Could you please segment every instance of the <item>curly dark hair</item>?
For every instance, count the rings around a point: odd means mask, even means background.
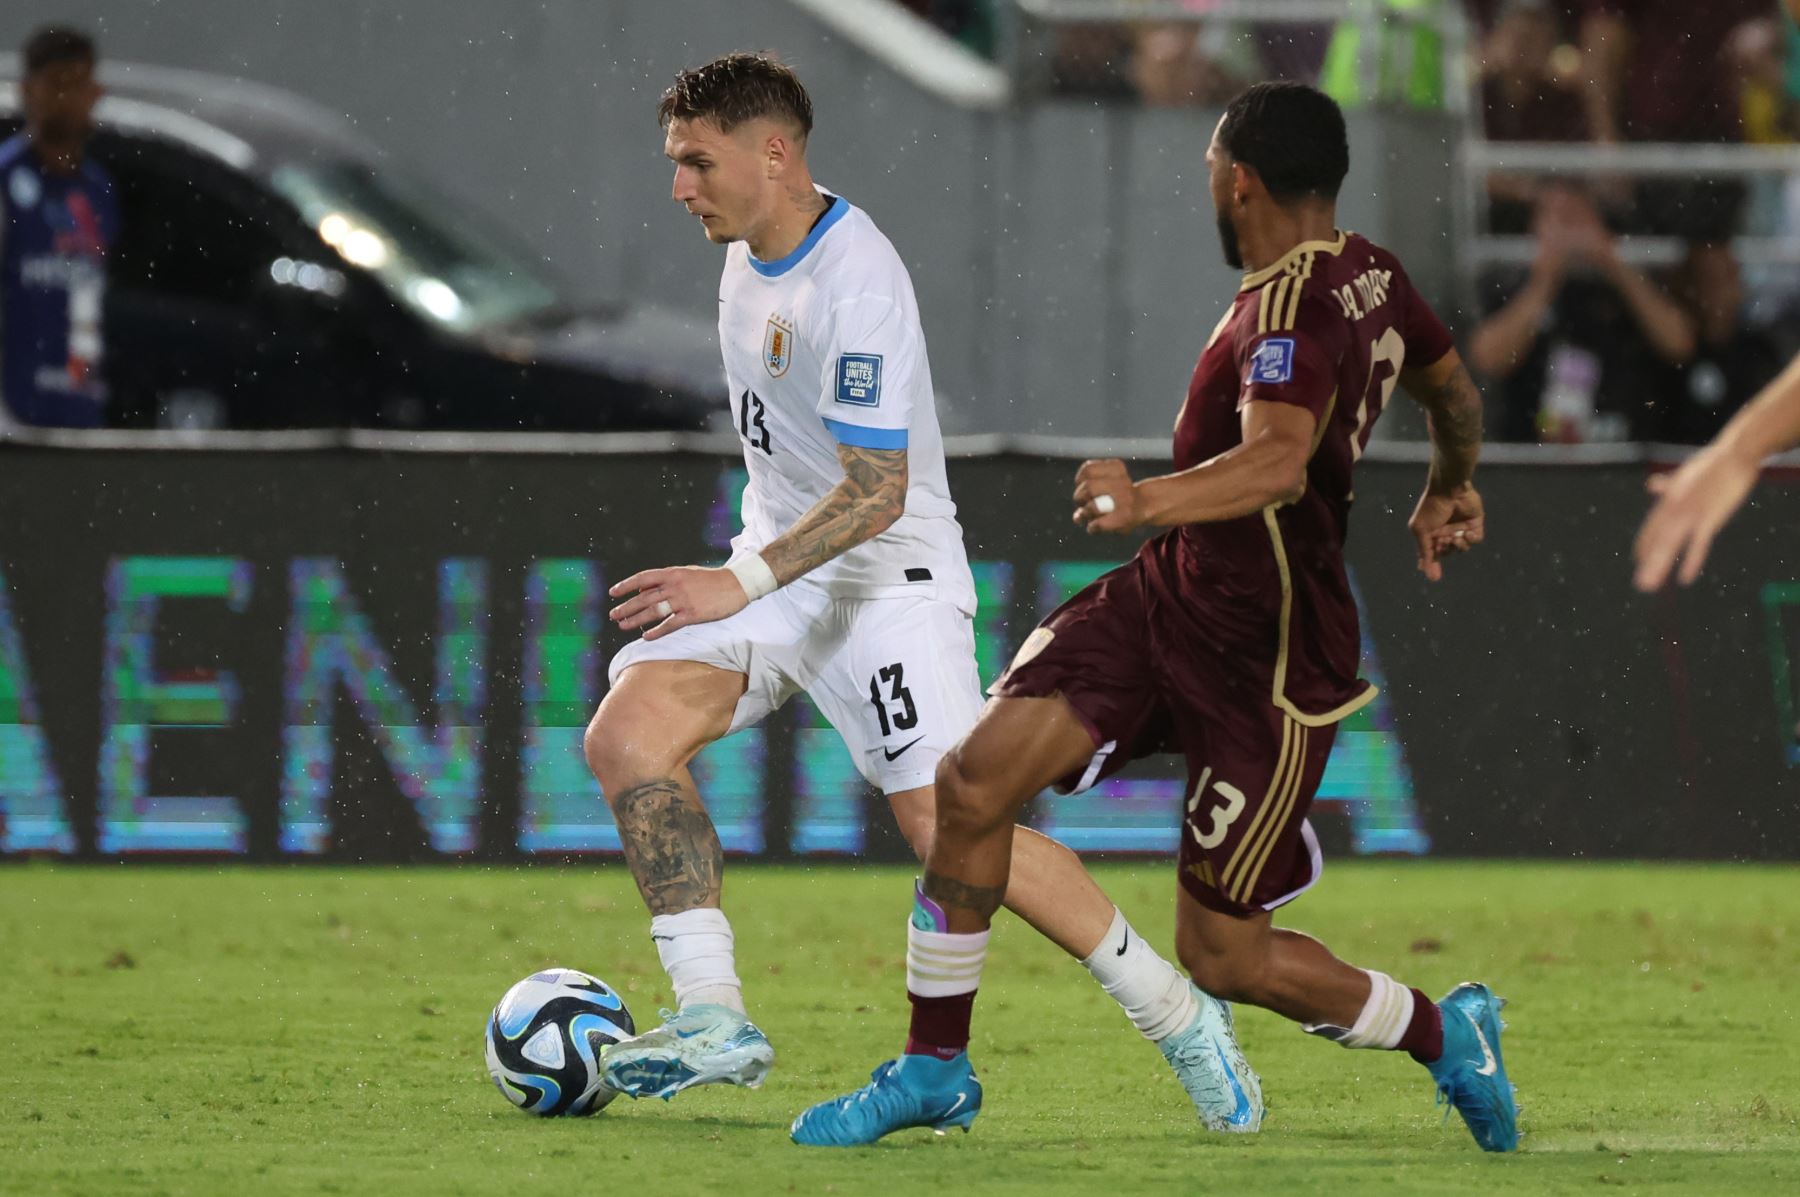
[[[1308,85],[1291,82],[1264,82],[1249,87],[1229,103],[1217,134],[1220,145],[1236,160],[1254,169],[1272,197],[1283,204],[1306,198],[1335,199],[1350,165],[1345,120],[1336,101]]]
[[[792,69],[769,52],[733,52],[704,65],[679,72],[673,85],[662,94],[657,110],[659,125],[666,128],[673,119],[707,119],[724,132],[757,118],[781,118],[797,126],[803,140],[812,129],[812,104],[808,93]]]

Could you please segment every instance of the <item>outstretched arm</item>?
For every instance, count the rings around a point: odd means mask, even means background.
[[[1648,486],[1658,498],[1638,535],[1634,549],[1637,565],[1634,582],[1641,591],[1656,591],[1666,582],[1678,558],[1682,561],[1678,576],[1683,585],[1693,582],[1704,564],[1713,539],[1750,493],[1765,457],[1800,444],[1800,357],[1731,420],[1712,443],[1671,473],[1651,477]]]
[[[1472,484],[1482,438],[1482,399],[1459,355],[1453,349],[1440,360],[1425,367],[1402,371],[1401,381],[1406,390],[1426,411],[1433,454],[1425,489],[1408,524],[1418,544],[1418,567],[1432,582],[1442,578],[1441,555],[1468,550],[1485,538],[1485,517],[1481,499]]]
[[[1133,483],[1123,461],[1112,459],[1085,462],[1079,469],[1074,494],[1074,521],[1091,532],[1128,532],[1143,526],[1165,527],[1233,519],[1256,512],[1272,504],[1295,500],[1303,491],[1317,423],[1311,412],[1302,407],[1264,399],[1245,402],[1241,415],[1242,440],[1237,446],[1188,470]]]
[[[846,477],[785,532],[756,555],[717,569],[688,566],[642,571],[611,587],[610,596],[633,595],[610,612],[609,617],[626,631],[652,625],[643,639],[654,640],[687,625],[729,618],[756,597],[788,583],[882,533],[903,514],[909,476],[906,449],[882,450],[839,444],[838,455]]]

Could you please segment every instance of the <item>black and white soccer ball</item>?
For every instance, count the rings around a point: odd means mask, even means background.
[[[516,1106],[538,1116],[586,1115],[596,1113],[617,1096],[617,1091],[605,1084],[599,1062],[600,1049],[635,1034],[634,1022],[622,999],[601,980],[575,969],[553,968],[532,974],[510,988],[490,1016],[485,1035],[485,1053],[490,1075],[501,1092]]]

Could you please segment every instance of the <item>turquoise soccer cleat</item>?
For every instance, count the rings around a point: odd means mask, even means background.
[[[789,1133],[795,1143],[810,1146],[855,1146],[869,1144],[895,1131],[912,1127],[929,1127],[941,1134],[954,1126],[967,1132],[982,1104],[982,1089],[964,1052],[947,1061],[920,1055],[906,1055],[879,1065],[871,1074],[871,1082],[855,1092],[814,1106],[796,1116]]]
[[[1515,1092],[1503,1065],[1500,1038],[1504,1025],[1498,1014],[1505,1004],[1484,984],[1468,982],[1457,986],[1437,1004],[1443,1017],[1444,1043],[1441,1059],[1427,1066],[1438,1088],[1438,1101],[1457,1109],[1481,1149],[1492,1152],[1516,1151],[1519,1138]]]
[[[674,1013],[662,1010],[663,1025],[603,1049],[601,1062],[606,1084],[632,1097],[673,1097],[676,1093],[696,1085],[720,1083],[759,1088],[774,1061],[774,1050],[764,1034],[742,1014],[721,1005],[699,1004]]]
[[[1157,1045],[1192,1100],[1203,1124],[1210,1130],[1227,1133],[1252,1134],[1260,1129],[1265,1113],[1259,1078],[1249,1065],[1235,1037],[1229,1006],[1190,984],[1200,1008],[1195,1020],[1185,1029],[1159,1041]]]

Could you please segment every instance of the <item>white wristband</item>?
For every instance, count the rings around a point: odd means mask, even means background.
[[[780,586],[777,578],[761,556],[754,553],[728,562],[727,568],[738,578],[749,601],[753,601],[774,591]]]

